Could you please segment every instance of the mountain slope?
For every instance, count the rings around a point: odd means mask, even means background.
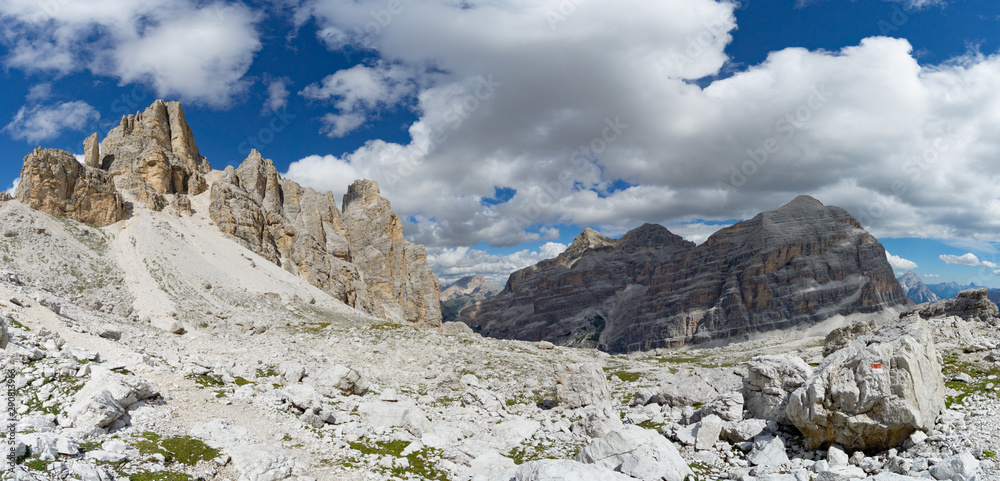
[[[461,319],[485,335],[529,340],[547,340],[561,344],[598,346],[614,353],[698,343],[761,331],[811,325],[836,315],[872,312],[909,304],[893,275],[881,244],[840,207],[827,207],[811,197],[801,196],[779,209],[764,213],[718,232],[698,247],[659,226],[646,224],[613,241],[589,230],[580,235],[563,255],[512,274],[502,294],[464,310]]]
[[[901,287],[908,298],[912,301],[919,304],[929,302],[935,302],[941,299],[938,295],[933,292],[928,286],[924,284],[917,273],[910,271],[897,278]]]
[[[40,148],[26,156],[16,196],[19,203],[49,214],[97,226],[110,226],[107,232],[134,227],[138,235],[151,236],[149,245],[139,242],[133,234],[117,253],[121,271],[130,276],[144,270],[164,276],[153,253],[166,237],[156,229],[167,228],[197,238],[207,245],[222,241],[216,252],[232,250],[218,255],[238,264],[233,252],[255,265],[264,262],[304,280],[340,302],[391,322],[430,327],[441,325],[437,282],[427,263],[425,249],[404,240],[401,223],[373,181],[355,181],[343,201],[342,213],[333,198],[281,178],[271,162],[254,150],[239,168],[218,172],[201,156],[179,103],[157,100],[142,113],[125,116],[97,148],[97,134],[89,137],[83,166],[68,152]],[[159,299],[153,304],[168,305],[171,301],[162,295],[179,284],[166,282],[157,293],[145,279],[134,280],[147,293],[135,299]],[[175,248],[194,270],[215,265],[212,261],[190,251],[199,247]],[[203,293],[197,289],[184,295],[173,291],[175,302],[195,302]],[[160,212],[170,212],[174,217],[164,224]],[[287,292],[311,292],[295,286]],[[165,309],[150,314],[161,318]]]

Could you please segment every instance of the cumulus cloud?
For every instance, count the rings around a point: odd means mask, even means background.
[[[268,112],[281,109],[287,106],[288,102],[289,92],[287,86],[290,81],[286,76],[279,78],[266,80],[268,97],[265,101],[263,107],[263,112]]]
[[[547,242],[534,251],[526,249],[506,255],[490,254],[484,251],[467,247],[447,248],[431,248],[428,252],[428,262],[442,284],[451,283],[463,277],[479,274],[491,282],[501,285],[505,284],[509,275],[515,271],[534,265],[543,260],[553,258],[565,250],[567,246],[563,244],[552,242]]]
[[[83,101],[74,101],[57,104],[25,106],[20,108],[16,115],[2,130],[10,135],[13,139],[24,140],[33,143],[58,137],[63,131],[79,131],[84,129],[89,125],[99,120],[100,114],[94,107]]]
[[[978,267],[982,267],[994,269],[998,267],[997,264],[989,261],[981,260],[975,255],[971,253],[967,253],[961,256],[949,255],[940,255],[939,258],[947,264],[952,265],[956,265]]]
[[[8,66],[30,72],[52,72],[63,75],[87,69],[98,76],[112,76],[125,83],[142,82],[153,87],[159,96],[168,96],[215,106],[225,106],[250,85],[244,77],[256,53],[261,47],[255,24],[259,18],[247,6],[238,3],[161,0],[137,2],[126,0],[104,0],[97,2],[38,2],[34,0],[9,0],[0,3],[0,38],[9,51],[3,62]]]
[[[354,45],[374,51],[382,63],[331,76],[308,89],[309,95],[332,103],[337,110],[326,119],[326,132],[338,136],[362,125],[382,98],[410,102],[419,119],[409,127],[410,143],[372,141],[341,157],[311,157],[288,169],[292,178],[306,184],[322,183],[347,171],[377,180],[400,214],[409,220],[408,235],[431,246],[455,246],[486,242],[499,246],[539,236],[539,226],[576,224],[615,232],[649,221],[666,224],[741,219],[781,206],[800,194],[810,194],[826,204],[845,207],[875,236],[1000,241],[1000,201],[994,193],[1000,177],[1000,138],[990,133],[1000,129],[999,55],[970,54],[938,65],[919,65],[907,40],[874,36],[835,52],[792,48],[771,52],[767,59],[711,82],[690,82],[728,72],[725,49],[736,26],[734,3],[705,0],[586,2],[551,23],[562,1],[508,0],[470,5],[441,0],[403,4],[403,10],[370,24],[385,5],[373,0],[350,2],[306,0],[295,13],[299,22],[315,21],[330,49]],[[399,66],[397,82],[408,76],[414,92],[392,96],[379,82],[386,65]],[[489,204],[498,187],[515,192],[505,203]],[[294,174],[308,169],[312,178]]]
[[[918,266],[915,262],[893,255],[886,251],[887,258],[890,265],[894,270],[909,271],[917,268]]]
[[[8,194],[13,196],[14,195],[19,184],[22,178],[18,177],[12,181],[12,185],[4,191]]]
[[[373,67],[362,65],[358,65],[347,69],[341,70],[324,78],[322,82],[308,86],[299,93],[309,100],[332,101],[338,112],[325,115],[322,119],[324,127],[321,131],[332,137],[342,137],[353,131],[362,125],[367,117],[379,109],[397,105],[406,97],[414,92],[415,86],[411,72],[397,65],[388,66],[382,65]]]

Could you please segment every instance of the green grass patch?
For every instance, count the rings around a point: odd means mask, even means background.
[[[188,374],[185,378],[192,380],[202,388],[208,388],[224,386],[224,383],[219,375],[206,374],[200,375]]]
[[[273,365],[268,364],[261,368],[256,368],[256,375],[258,378],[273,377],[277,376],[278,372],[276,371],[277,367]]]
[[[175,462],[189,466],[193,466],[199,462],[214,459],[219,455],[219,451],[210,447],[200,440],[190,437],[173,437],[165,439],[155,433],[146,431],[140,435],[140,439],[133,444],[144,456],[151,456],[157,454],[163,455],[167,462]]]
[[[610,377],[614,377],[618,378],[621,382],[635,382],[639,380],[641,376],[641,374],[637,372],[632,372],[620,370],[612,373]]]
[[[190,481],[192,480],[191,476],[185,473],[162,471],[143,471],[127,475],[131,481]]]
[[[402,477],[408,477],[415,475],[424,480],[448,481],[447,473],[436,468],[433,464],[440,459],[441,451],[433,448],[424,447],[420,450],[405,456],[410,466],[406,467],[395,467],[385,470],[395,476]],[[364,455],[391,456],[397,459],[411,442],[399,440],[392,441],[377,441],[371,444],[360,442],[349,442],[350,446]],[[344,459],[344,465],[348,467],[358,467],[358,461],[352,458]]]

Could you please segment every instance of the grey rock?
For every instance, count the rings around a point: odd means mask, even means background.
[[[444,335],[455,336],[474,336],[477,334],[467,324],[460,322],[443,322],[440,332]]]
[[[835,468],[838,467],[848,466],[849,462],[849,457],[841,447],[837,445],[832,445],[827,451],[826,461],[828,462],[830,466]]]
[[[760,419],[748,419],[737,422],[731,423],[726,423],[723,428],[721,438],[729,443],[738,443],[752,440],[757,436],[763,433],[767,425],[767,421]]]
[[[103,390],[91,395],[81,398],[70,407],[67,413],[68,418],[74,427],[83,428],[105,428],[123,416],[125,412],[123,408],[108,390]]]
[[[632,477],[644,480],[682,481],[692,473],[674,446],[658,433],[635,426],[625,426],[602,437],[594,440],[580,451],[576,458],[578,462],[597,465],[607,469],[617,471]]]
[[[786,413],[789,395],[806,381],[813,371],[800,357],[792,355],[765,355],[752,358],[747,364],[748,373],[743,385],[746,413],[747,417],[767,420],[785,424],[789,423]]]
[[[497,479],[505,481],[627,481],[634,481],[635,478],[618,473],[602,467],[569,460],[555,460],[548,459],[525,463]]]
[[[842,208],[825,206],[814,199],[803,195],[777,210],[766,212],[715,233],[702,245],[695,245],[657,225],[647,224],[628,232],[621,239],[610,239],[586,229],[563,254],[512,274],[500,295],[465,308],[459,316],[483,335],[532,341],[546,340],[556,344],[598,347],[611,352],[627,352],[705,342],[758,331],[811,325],[839,314],[870,312],[910,304],[894,276],[882,245]]]
[[[802,433],[811,449],[836,443],[852,450],[884,450],[898,446],[917,429],[930,429],[944,406],[944,385],[932,334],[926,322],[912,318],[881,328],[872,340],[858,339],[826,358],[804,385],[791,394],[786,413],[789,418]]]
[[[743,419],[744,403],[744,397],[742,393],[738,392],[732,392],[715,399],[704,405],[699,410],[697,419],[710,415],[716,415],[724,421],[733,422],[741,421]]]
[[[746,459],[759,468],[774,469],[788,464],[789,460],[785,451],[785,445],[783,441],[780,437],[766,435],[758,438],[754,441],[753,447]]]
[[[713,414],[705,417],[698,423],[694,432],[695,440],[695,448],[701,450],[708,449],[712,449],[720,436],[723,424],[722,419]]]
[[[320,393],[331,397],[342,394],[347,395],[363,395],[369,391],[369,384],[366,378],[361,375],[357,370],[341,365],[335,365],[329,369],[320,372],[312,384],[316,389]]]
[[[970,453],[964,452],[946,459],[931,467],[930,472],[935,479],[943,481],[967,481],[976,473],[979,468],[979,461]]]
[[[557,368],[556,373],[557,380],[556,393],[559,404],[571,409],[591,405],[595,405],[610,401],[610,389],[602,369],[593,363],[585,363],[573,365],[565,365]]]

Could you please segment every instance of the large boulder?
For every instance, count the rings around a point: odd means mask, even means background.
[[[126,212],[124,200],[115,187],[112,176],[101,170],[81,165],[71,153],[62,150],[38,148],[25,157],[19,184],[15,193],[16,200],[29,207],[59,217],[67,217],[86,224],[101,226],[112,224],[125,218]]]
[[[812,373],[812,368],[799,357],[792,355],[765,355],[753,358],[747,363],[748,374],[744,381],[744,404],[747,418],[756,418],[788,424],[786,412],[789,394],[802,385]]]
[[[585,464],[569,460],[559,460],[547,459],[526,463],[512,470],[497,478],[489,478],[489,481],[611,481],[633,481],[636,479],[599,466]],[[473,476],[473,481],[486,480],[482,478]]]
[[[634,478],[650,481],[682,481],[693,473],[672,443],[655,431],[644,429],[632,424],[613,431],[600,438],[594,440],[580,451],[576,457],[576,461],[589,464],[593,464],[625,474]]]
[[[826,358],[805,383],[790,396],[786,412],[789,419],[803,434],[809,448],[826,447],[836,443],[850,450],[884,450],[898,446],[915,430],[931,430],[937,417],[944,407],[944,385],[932,333],[926,322],[914,316],[882,328],[870,338],[858,339]]]
[[[610,389],[601,368],[592,363],[583,363],[574,365],[563,365],[556,370],[557,379],[556,392],[558,404],[570,409],[599,404],[610,401]]]
[[[970,289],[959,292],[956,297],[932,303],[922,304],[913,307],[901,313],[900,318],[904,318],[916,314],[925,319],[940,317],[957,316],[967,320],[978,318],[984,320],[988,318],[1000,316],[1000,310],[996,304],[988,299],[988,289],[984,288]]]

